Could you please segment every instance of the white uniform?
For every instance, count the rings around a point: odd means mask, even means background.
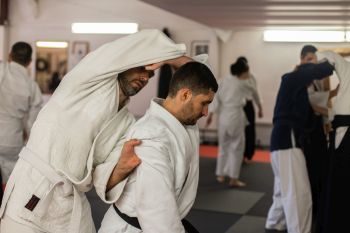
[[[199,148],[199,135],[197,126],[184,126],[171,114],[160,105],[162,99],[156,99],[151,102],[151,106],[147,112],[132,128],[127,137],[130,138],[137,138],[142,140],[142,144],[135,148],[142,162],[132,175],[130,175],[122,195],[119,200],[115,204],[121,212],[131,217],[137,217],[141,227],[142,231],[128,224],[117,214],[112,205],[106,214],[102,223],[99,233],[143,232],[148,233],[160,232],[183,233],[185,232],[180,220],[187,215],[193,204],[195,199],[198,184]]]
[[[42,102],[42,98],[40,90],[36,82],[29,77],[27,69],[23,66],[15,62],[6,63],[0,64],[0,167],[3,183],[6,183],[13,169],[18,158],[19,153],[24,144],[23,137],[24,130],[28,134],[41,108]]]
[[[251,86],[250,91],[249,90],[246,94],[246,99],[248,100],[252,100],[259,106],[261,106],[261,99],[258,91],[257,82],[254,76],[255,75],[250,74],[250,78],[246,80],[249,85]]]
[[[220,82],[218,91],[209,107],[209,112],[217,112],[219,115],[218,131],[219,147],[219,155],[217,160],[216,175],[219,176],[228,176],[231,178],[239,178],[240,171],[244,150],[244,130],[248,122],[242,107],[245,105],[245,98],[248,92],[252,91],[253,88],[248,81],[250,79],[244,80],[240,80],[234,76],[230,76],[225,78]]]
[[[97,172],[96,177],[101,176],[113,170],[117,161],[110,161],[106,164],[103,163],[134,120],[132,116],[125,107],[118,112],[119,100],[119,89],[117,79],[119,73],[134,67],[142,66],[185,55],[185,46],[181,44],[175,44],[158,30],[145,30],[104,45],[95,51],[87,55],[72,71],[67,74],[49,101],[41,111],[34,125],[27,145],[20,154],[20,159],[11,176],[6,188],[0,214],[4,214],[17,222],[24,224],[32,228],[46,232],[90,233],[95,231],[91,215],[90,207],[84,193],[89,190],[92,184],[92,174],[95,168]],[[103,196],[103,200],[115,202],[118,196],[114,191],[120,187],[116,186],[109,194],[117,195],[105,195],[106,186],[96,185],[97,192]],[[104,172],[98,169],[100,165],[104,168]]]
[[[335,96],[334,104],[332,108],[332,116],[339,115],[350,115],[350,100],[349,102],[350,96],[350,63],[338,54],[331,51],[325,51],[323,52],[317,52],[317,58],[320,60],[326,58],[330,63],[335,65],[335,70],[339,79],[340,84],[338,92],[336,98]],[[348,127],[339,127],[336,131],[335,144],[336,149],[339,145],[346,132]]]

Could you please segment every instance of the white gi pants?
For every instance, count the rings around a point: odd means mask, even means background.
[[[216,176],[227,176],[231,178],[239,178],[244,152],[245,142],[244,127],[238,129],[232,132],[222,127],[219,130],[219,139],[218,137],[219,143],[219,154],[217,159],[216,172]]]
[[[271,154],[271,163],[274,175],[274,186],[273,203],[269,211],[266,224],[266,229],[288,230],[288,233],[311,233],[312,211],[312,200],[310,187],[304,154],[299,148],[292,148],[290,149],[274,151]]]

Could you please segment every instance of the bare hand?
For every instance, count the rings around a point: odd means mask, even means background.
[[[111,176],[110,177],[107,186],[107,191],[109,190],[126,178],[141,162],[141,161],[135,153],[134,151],[134,147],[140,145],[142,141],[135,139],[130,139],[130,140],[124,143],[123,148],[121,152],[120,158],[116,166],[115,166]]]

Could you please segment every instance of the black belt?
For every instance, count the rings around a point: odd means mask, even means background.
[[[142,230],[138,220],[137,217],[131,217],[121,212],[120,211],[117,207],[113,204],[114,209],[119,216],[126,222],[134,227],[139,229]],[[199,232],[190,222],[185,219],[184,219],[180,222],[182,222],[184,228],[187,233],[199,233]]]
[[[332,120],[332,125],[333,129],[340,127],[346,126],[350,126],[350,115],[335,115],[333,122]]]

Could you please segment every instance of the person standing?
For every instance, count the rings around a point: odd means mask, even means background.
[[[216,172],[217,180],[221,183],[225,182],[226,177],[229,177],[229,186],[234,187],[241,187],[246,185],[245,183],[239,180],[240,171],[243,158],[245,138],[244,133],[245,128],[248,123],[242,107],[245,105],[245,98],[247,92],[253,91],[253,87],[249,84],[248,80],[250,77],[249,68],[245,62],[241,61],[238,61],[231,65],[231,75],[223,79],[219,83],[219,89],[209,109],[209,114],[207,120],[207,125],[211,124],[213,113],[219,113],[218,128],[219,154],[217,159]]]
[[[12,47],[9,56],[9,62],[0,64],[0,167],[2,178],[2,185],[6,184],[18,158],[18,154],[24,145],[25,138],[29,136],[32,126],[42,106],[42,96],[39,88],[36,82],[30,78],[27,69],[32,60],[32,48],[27,42],[17,42]]]
[[[324,189],[320,217],[318,223],[317,232],[320,233],[346,232],[348,228],[348,216],[346,213],[350,207],[349,195],[350,195],[349,189],[346,187],[347,182],[350,178],[350,156],[350,132],[349,128],[350,124],[350,109],[349,105],[350,93],[350,63],[338,54],[331,51],[326,51],[322,52],[317,52],[316,55],[318,60],[326,60],[334,65],[336,74],[339,79],[339,89],[332,108],[332,130],[330,134],[330,159],[326,185]]]
[[[300,138],[304,136],[304,128],[307,122],[310,106],[308,97],[307,88],[313,80],[325,78],[333,73],[334,68],[329,62],[324,62],[317,64],[312,64],[317,62],[316,56],[313,55],[310,63],[300,65],[293,72],[283,74],[274,109],[273,126],[271,137],[271,164],[274,175],[274,187],[273,202],[268,214],[266,224],[266,232],[277,232],[275,231],[294,233],[310,233],[311,229],[312,215],[312,200],[310,186],[304,154],[301,148]]]

